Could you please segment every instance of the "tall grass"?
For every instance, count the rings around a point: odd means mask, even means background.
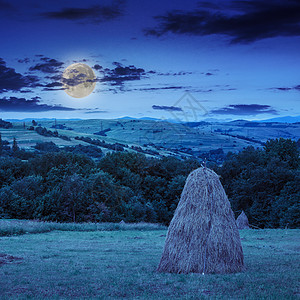
[[[84,231],[88,232],[93,231],[101,231],[134,230],[141,230],[145,231],[150,230],[159,230],[166,229],[165,225],[146,223],[142,222],[138,223],[60,223],[54,222],[32,221],[26,220],[4,219],[0,219],[0,236],[9,236],[27,234],[42,233],[54,231],[56,230],[61,231]]]

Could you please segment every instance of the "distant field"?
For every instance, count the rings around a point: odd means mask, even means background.
[[[155,271],[160,259],[167,229],[158,229],[153,230],[144,226],[143,230],[132,229],[109,231],[52,231],[47,233],[29,234],[0,238],[0,258],[7,254],[20,259],[11,259],[0,265],[0,299],[46,299],[123,299],[205,299],[209,298],[226,299],[300,299],[300,288],[299,284],[300,276],[300,230],[242,230],[240,233],[245,257],[246,271],[242,273],[222,275],[210,275],[190,274],[186,275],[160,274]]]
[[[30,149],[38,142],[47,142],[51,141],[60,146],[90,145],[82,140],[75,140],[75,136],[97,139],[113,144],[118,143],[128,145],[126,151],[137,151],[130,148],[133,146],[140,146],[145,150],[154,150],[160,155],[174,155],[178,157],[187,157],[191,155],[197,156],[210,151],[221,148],[226,153],[229,151],[236,152],[248,146],[262,147],[262,143],[269,139],[282,137],[297,140],[300,138],[300,124],[268,123],[254,123],[243,121],[239,121],[223,123],[200,123],[196,126],[186,126],[181,124],[164,121],[142,120],[129,120],[125,119],[113,120],[107,120],[91,119],[87,120],[63,120],[57,121],[57,125],[64,125],[65,129],[57,129],[58,133],[71,138],[70,142],[57,137],[48,137],[42,136],[33,131],[26,130],[32,124],[29,122],[25,123],[25,130],[22,122],[17,122],[13,123],[14,128],[8,129],[0,129],[3,139],[8,140],[11,144],[14,137],[17,139],[18,144],[21,148]],[[53,131],[54,120],[43,120],[38,122],[41,126]],[[104,136],[94,134],[100,131],[106,131]],[[111,151],[106,148],[102,148],[104,153]]]

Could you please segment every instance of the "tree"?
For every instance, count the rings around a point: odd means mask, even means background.
[[[300,183],[299,185],[300,179],[300,171],[296,171],[294,174],[294,180],[287,182],[281,191],[279,196],[277,196],[275,200],[272,204],[272,226],[277,227],[300,228]]]
[[[297,145],[297,142],[293,141],[290,139],[285,139],[281,138],[279,139],[272,139],[267,141],[264,148],[266,155],[266,159],[268,160],[272,157],[277,157],[282,161],[286,162],[291,168],[295,169],[299,167],[300,166],[299,149]]]
[[[295,186],[299,185],[299,179],[296,175],[299,170],[299,151],[295,142],[287,139],[268,140],[263,150],[256,149],[249,147],[237,154],[228,154],[226,160],[221,167],[215,169],[220,176],[222,183],[231,203],[232,207],[236,214],[244,210],[248,217],[250,224],[261,227],[275,227],[284,226],[288,223],[295,227],[299,225],[294,220],[299,214],[299,206],[296,200],[300,196]]]
[[[14,136],[12,148],[13,153],[16,153],[19,149],[16,138]]]
[[[0,157],[2,155],[3,147],[3,145],[1,133],[0,134]]]

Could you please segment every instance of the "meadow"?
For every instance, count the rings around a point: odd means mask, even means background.
[[[67,146],[90,145],[82,140],[76,140],[75,136],[97,139],[110,143],[121,143],[130,146],[140,146],[145,149],[158,151],[160,155],[179,155],[175,149],[180,150],[180,155],[189,156],[188,148],[192,149],[193,153],[197,155],[212,150],[222,148],[225,153],[229,151],[237,152],[248,146],[263,147],[258,141],[265,142],[271,138],[283,137],[295,140],[299,139],[299,124],[285,124],[253,123],[245,121],[239,121],[219,123],[213,123],[201,122],[187,127],[180,123],[162,122],[157,122],[153,120],[103,119],[90,119],[86,120],[58,120],[57,124],[66,127],[65,129],[57,129],[57,133],[66,136],[71,140],[64,140],[58,137],[42,136],[33,130],[27,130],[33,124],[26,120],[24,129],[23,122],[13,122],[13,128],[7,129],[1,129],[2,138],[11,143],[14,137],[17,139],[19,147],[30,151],[35,146],[37,142],[53,142],[60,147]],[[48,129],[54,131],[55,120],[38,120],[39,125]],[[104,136],[93,134],[102,130],[106,131]],[[159,148],[152,148],[153,144],[163,146]],[[101,148],[106,154],[107,148]]]
[[[177,274],[157,273],[156,269],[162,252],[167,228],[156,224],[118,224],[106,223],[64,224],[28,221],[0,220],[0,299],[145,299],[300,299],[300,255],[300,229],[292,229],[241,230],[240,234],[245,258],[245,271],[241,273],[220,275],[216,274]],[[5,254],[11,255],[10,259],[5,260]]]

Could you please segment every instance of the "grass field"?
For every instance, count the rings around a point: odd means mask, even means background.
[[[13,123],[14,128],[8,129],[1,129],[2,138],[9,141],[11,143],[14,137],[17,139],[18,143],[21,148],[29,149],[38,142],[52,141],[59,146],[68,146],[80,144],[89,145],[84,142],[73,139],[77,136],[81,136],[104,140],[109,143],[113,143],[117,142],[130,145],[142,145],[152,143],[166,147],[189,147],[203,152],[222,147],[225,152],[239,150],[249,145],[260,146],[248,141],[226,136],[214,131],[211,126],[203,126],[200,128],[191,128],[178,124],[166,122],[159,122],[144,120],[92,120],[70,120],[58,121],[59,124],[64,124],[74,130],[69,130],[57,129],[59,134],[67,136],[73,140],[66,141],[59,138],[39,136],[35,131],[29,131],[23,128],[23,123]],[[54,125],[54,121],[45,120],[39,122],[41,126],[54,131],[50,126]],[[110,128],[106,136],[93,135],[96,132]],[[168,151],[160,149],[161,154],[166,155]],[[30,122],[27,122],[25,127],[31,126]]]
[[[157,273],[156,268],[159,262],[163,247],[166,231],[163,227],[144,224],[126,225],[112,224],[107,228],[101,225],[89,224],[78,225],[70,224],[54,228],[54,224],[46,233],[38,233],[32,228],[39,228],[33,222],[11,221],[11,227],[25,225],[37,234],[26,234],[0,237],[0,253],[15,257],[0,262],[0,299],[92,299],[205,299],[209,298],[226,299],[300,299],[299,273],[300,263],[300,230],[240,230],[245,259],[246,270],[242,273],[222,275],[206,275],[194,274],[182,275]],[[8,226],[6,221],[1,221],[0,229]]]
[[[118,143],[127,144],[126,151],[137,151],[130,148],[133,146],[140,146],[145,150],[153,150],[159,154],[150,154],[156,156],[161,156],[190,157],[191,153],[196,156],[209,151],[222,148],[225,153],[229,151],[237,152],[248,146],[259,147],[263,146],[256,141],[266,141],[267,139],[280,137],[291,138],[297,141],[300,137],[299,132],[300,124],[273,124],[262,123],[258,126],[245,126],[246,121],[241,121],[222,123],[203,124],[196,127],[185,126],[179,123],[161,122],[150,120],[104,119],[89,119],[87,120],[58,120],[57,124],[66,126],[73,130],[63,129],[57,129],[59,134],[69,137],[71,140],[67,141],[57,137],[47,137],[39,135],[37,132],[26,130],[32,123],[27,121],[24,128],[22,122],[13,122],[13,128],[0,130],[3,139],[11,143],[16,137],[19,147],[29,150],[33,148],[37,142],[53,142],[60,147],[66,146],[87,145],[91,145],[83,141],[74,139],[76,136],[83,137],[87,137],[100,140],[110,144]],[[54,120],[42,120],[38,122],[41,126],[53,131]],[[108,129],[105,136],[96,135],[93,133]],[[99,146],[104,153],[112,151]],[[257,140],[245,140],[245,137]]]

